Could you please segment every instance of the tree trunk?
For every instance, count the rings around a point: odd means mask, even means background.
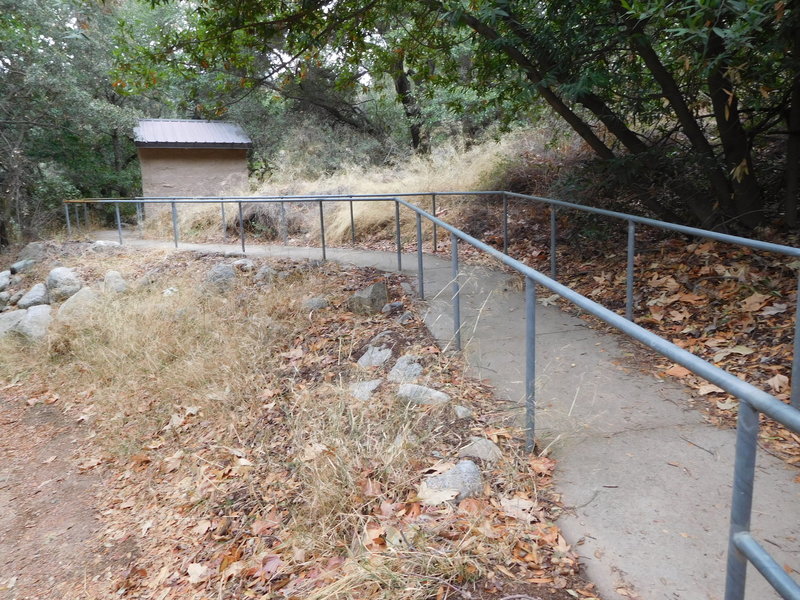
[[[796,75],[792,84],[791,104],[788,117],[788,128],[789,132],[787,142],[785,174],[784,204],[785,212],[785,220],[788,225],[793,226],[797,224],[798,186],[800,178],[800,75]],[[793,51],[796,57],[800,50],[800,27],[796,27],[793,33]]]
[[[719,166],[713,149],[696,119],[673,76],[663,64],[644,33],[644,23],[628,16],[622,16],[633,50],[640,56],[655,80],[676,116],[684,133],[706,168],[716,204],[725,211],[730,210],[732,189],[728,178]],[[691,205],[692,210],[702,223],[708,225],[708,219],[714,212],[712,202],[701,202],[702,206]]]
[[[419,105],[413,92],[412,83],[405,69],[404,61],[404,57],[401,51],[395,66],[393,76],[396,92],[404,110],[404,112],[409,123],[409,131],[411,136],[412,146],[415,151],[419,153],[425,154],[429,152],[430,148],[428,140],[423,137],[422,130],[423,121]]]
[[[738,102],[732,82],[725,76],[725,63],[719,60],[708,76],[707,83],[726,164],[730,171],[733,191],[733,204],[730,215],[746,225],[751,227],[759,224],[763,219],[763,197],[753,169],[751,146],[750,142],[739,117]],[[724,41],[715,33],[711,32],[709,40],[709,53],[712,58],[720,56],[724,48]]]

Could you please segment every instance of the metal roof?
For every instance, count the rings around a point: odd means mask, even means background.
[[[138,126],[134,128],[134,140],[137,147],[152,147],[163,148],[167,147],[186,148],[202,147],[209,148],[252,148],[252,141],[240,126],[232,122],[199,120],[155,119],[140,119]]]

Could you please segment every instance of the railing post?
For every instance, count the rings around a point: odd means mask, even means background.
[[[557,279],[556,243],[557,237],[557,230],[556,207],[551,204],[550,217],[550,277],[555,280]]]
[[[324,219],[323,200],[318,200],[319,208],[320,225],[321,235],[322,259],[324,262],[326,259],[326,251],[325,228]]]
[[[635,233],[635,222],[628,220],[627,261],[626,284],[626,318],[630,321],[634,320],[633,312],[634,292],[634,287]]]
[[[65,203],[64,204],[65,213],[66,219],[67,235],[67,239],[70,239],[72,234],[72,230],[69,209],[69,204]]]
[[[220,202],[221,214],[221,220],[223,239],[227,239],[227,226],[226,219],[224,202]]]
[[[354,218],[354,213],[353,202],[352,198],[349,202],[350,219],[351,237],[351,242],[354,247],[356,243],[355,223]]]
[[[433,253],[437,252],[438,243],[437,232],[437,226],[435,222],[433,224]],[[435,217],[437,216],[436,199],[436,193],[432,193],[432,216]]]
[[[738,410],[733,489],[730,524],[725,591],[725,600],[743,600],[745,592],[746,574],[748,561],[744,554],[735,546],[734,537],[737,533],[749,531],[751,516],[759,419],[758,412],[745,401],[740,399]]]
[[[242,203],[238,202],[239,221],[240,239],[242,251],[243,255],[245,252],[245,236],[244,227],[243,212]]]
[[[179,241],[177,206],[174,200],[171,204],[172,221],[174,245],[177,250]]]
[[[288,227],[286,213],[285,202],[281,200],[279,210],[279,234],[281,238],[281,243],[286,244],[288,240]]]
[[[123,241],[121,221],[119,206],[119,202],[115,202],[115,211],[116,223],[118,232],[118,236],[120,245],[123,245]]]
[[[79,209],[77,204],[74,204],[74,211],[76,226],[80,228],[80,216]]]
[[[526,430],[526,449],[529,453],[534,451],[535,441],[535,409],[536,405],[535,390],[535,345],[536,292],[535,283],[530,277],[526,277],[525,292],[526,330],[525,338],[526,346],[525,404],[526,408],[525,422]]]
[[[798,271],[798,280],[795,315],[796,320],[795,324],[793,348],[793,355],[791,375],[791,403],[793,407],[800,409],[800,271]]]
[[[417,253],[418,281],[418,294],[420,299],[424,300],[425,297],[424,292],[424,282],[423,259],[423,245],[422,230],[421,215],[416,212]]]
[[[89,227],[88,206],[88,202],[83,204],[84,214],[84,223],[86,228],[88,229]]]
[[[451,233],[451,265],[452,287],[452,300],[453,322],[455,346],[458,351],[462,350],[461,337],[460,291],[459,274],[458,243],[458,239],[455,234]]]
[[[397,267],[398,271],[402,271],[402,258],[401,254],[402,250],[401,244],[400,211],[400,207],[399,202],[395,199],[395,211],[396,233],[397,261]]]
[[[503,253],[507,255],[508,253],[509,240],[508,235],[508,200],[507,195],[504,190],[502,194],[503,206]]]

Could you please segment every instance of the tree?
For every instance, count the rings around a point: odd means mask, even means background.
[[[435,87],[465,85],[452,49],[469,45],[472,62],[468,86],[518,111],[535,99],[543,101],[580,135],[602,161],[638,156],[643,173],[660,168],[659,153],[682,153],[685,161],[701,165],[709,189],[689,206],[696,220],[707,225],[734,220],[750,227],[762,221],[767,200],[761,187],[754,152],[780,130],[785,115],[789,114],[786,179],[788,218],[792,221],[796,194],[799,111],[793,110],[798,93],[797,10],[774,0],[624,0],[598,3],[592,0],[519,2],[514,0],[373,0],[366,2],[351,0],[242,0],[236,3],[210,0],[190,6],[185,28],[168,31],[159,49],[147,51],[153,64],[190,65],[190,69],[217,69],[244,74],[253,85],[278,81],[287,71],[301,78],[310,60],[320,64],[344,81],[387,74],[393,78],[416,146],[422,146],[419,97]],[[649,208],[664,215],[667,209],[644,195]],[[153,5],[168,4],[173,0],[153,0]]]

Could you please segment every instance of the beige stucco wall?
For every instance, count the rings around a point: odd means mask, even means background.
[[[213,196],[242,193],[246,190],[247,178],[247,149],[223,149],[201,148],[190,149],[178,148],[138,148],[142,177],[143,196]]]

